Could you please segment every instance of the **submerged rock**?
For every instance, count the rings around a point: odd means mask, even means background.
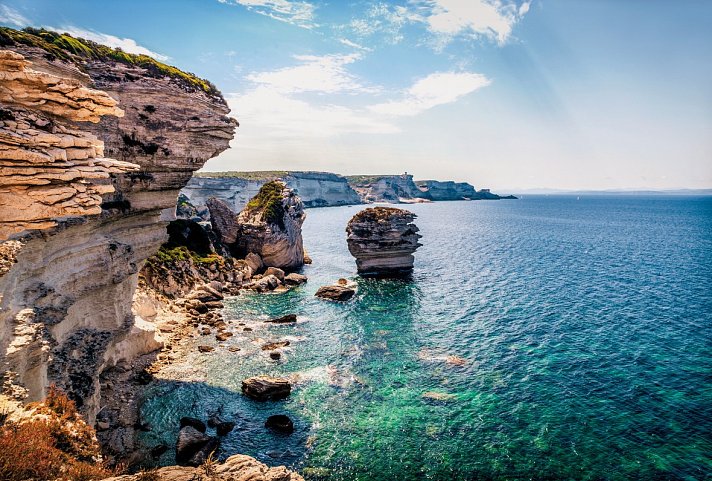
[[[356,259],[358,273],[363,276],[384,277],[406,275],[412,271],[414,262],[413,254],[421,244],[417,241],[421,236],[417,233],[419,229],[412,222],[416,216],[411,212],[401,209],[386,207],[375,207],[366,209],[356,214],[349,222],[346,229],[348,249]]]
[[[279,414],[270,416],[269,416],[265,423],[265,427],[275,431],[283,433],[290,434],[294,431],[294,426],[292,421],[287,415]]]
[[[290,345],[290,341],[286,340],[284,341],[280,341],[269,343],[266,344],[261,347],[261,350],[265,351],[269,351],[289,346]]]
[[[260,401],[285,399],[291,392],[291,384],[287,379],[281,378],[275,378],[267,376],[256,376],[242,381],[242,390],[243,394],[253,399]]]
[[[297,322],[297,315],[295,314],[287,314],[287,315],[277,318],[265,321],[263,322],[267,323],[282,324],[289,323],[293,323]]]
[[[187,426],[190,426],[202,433],[205,433],[206,429],[206,425],[200,420],[196,418],[188,417],[182,417],[180,420],[180,427],[181,429]]]

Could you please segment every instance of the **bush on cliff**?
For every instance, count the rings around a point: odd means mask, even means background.
[[[87,425],[78,413],[75,404],[56,388],[51,387],[46,401],[27,405],[31,415],[16,421],[6,421],[0,428],[0,479],[8,481],[47,480],[87,481],[101,479],[116,475],[114,471],[107,469],[101,461],[100,449],[93,429]]]

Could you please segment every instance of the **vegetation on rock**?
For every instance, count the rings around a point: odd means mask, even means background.
[[[93,429],[87,425],[78,413],[75,404],[60,391],[52,386],[45,401],[38,403],[33,403],[27,406],[32,415],[16,421],[5,421],[0,427],[0,479],[8,481],[49,480],[85,481],[101,479],[117,474],[107,468],[101,463],[100,448]]]
[[[166,64],[146,55],[126,53],[120,49],[116,49],[88,40],[74,37],[66,33],[59,33],[47,30],[28,27],[20,31],[5,27],[0,27],[0,47],[18,44],[41,48],[53,57],[77,64],[77,59],[105,61],[110,60],[146,69],[149,75],[156,77],[167,76],[180,81],[188,87],[194,90],[201,90],[212,96],[222,98],[218,89],[209,81],[202,79],[191,73],[184,72],[175,67]]]

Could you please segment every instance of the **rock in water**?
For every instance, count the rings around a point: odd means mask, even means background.
[[[265,423],[265,427],[266,427],[275,431],[290,434],[294,431],[294,426],[292,420],[286,415],[277,414],[279,415],[275,415],[269,416]]]
[[[288,380],[283,378],[274,378],[266,376],[256,376],[242,381],[242,391],[245,395],[258,401],[277,400],[288,397],[291,392],[291,386]]]
[[[335,301],[346,301],[350,299],[354,296],[356,292],[355,288],[346,286],[338,285],[333,285],[331,286],[323,286],[319,288],[315,294],[315,296]]]
[[[412,222],[417,215],[403,209],[384,207],[367,208],[356,214],[349,222],[346,229],[348,247],[350,252],[356,259],[358,273],[363,276],[383,277],[407,275],[412,272],[414,261],[413,253],[422,245],[417,241],[421,236],[417,233],[419,229]]]
[[[266,267],[276,267],[287,270],[294,270],[300,268],[304,263],[304,253],[301,228],[306,216],[301,199],[281,181],[272,181],[263,185],[258,194],[252,199],[238,216],[240,231],[235,247],[238,255],[246,255],[250,253],[256,253],[260,255]]]
[[[176,462],[180,465],[197,465],[192,462],[192,460],[202,449],[208,445],[212,438],[190,426],[185,426],[180,430],[176,444]]]

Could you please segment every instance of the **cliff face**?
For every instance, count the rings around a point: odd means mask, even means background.
[[[41,42],[11,41],[3,30],[3,45],[33,63],[31,67],[16,55],[3,53],[2,75],[3,119],[0,147],[3,185],[0,195],[3,241],[0,245],[0,362],[6,375],[5,389],[33,401],[43,397],[50,382],[65,390],[92,422],[100,404],[99,378],[106,368],[159,346],[143,322],[136,322],[131,306],[140,266],[166,239],[166,223],[171,217],[179,190],[205,161],[227,148],[236,127],[221,96],[197,86],[192,78],[164,72],[151,63],[120,61],[101,55],[61,54]],[[21,196],[31,208],[22,211],[14,208]],[[102,159],[102,153],[118,160]]]
[[[216,197],[226,202],[234,211],[239,212],[244,208],[250,199],[254,197],[265,182],[280,179],[301,198],[305,208],[360,204],[361,200],[357,193],[353,190],[344,177],[332,173],[312,172],[257,172],[255,173],[246,173],[241,178],[240,173],[211,173],[193,177],[182,191],[198,209],[204,211],[209,197]]]
[[[463,182],[459,183],[451,181],[422,180],[424,181],[416,181],[416,185],[433,201],[466,200],[473,200],[478,198],[477,192],[471,184]]]
[[[413,180],[413,175],[404,174],[403,175],[381,176],[348,176],[347,178],[350,184],[360,197],[363,203],[384,202],[396,203],[416,200],[421,199],[425,201],[431,200],[429,196],[418,187]]]

